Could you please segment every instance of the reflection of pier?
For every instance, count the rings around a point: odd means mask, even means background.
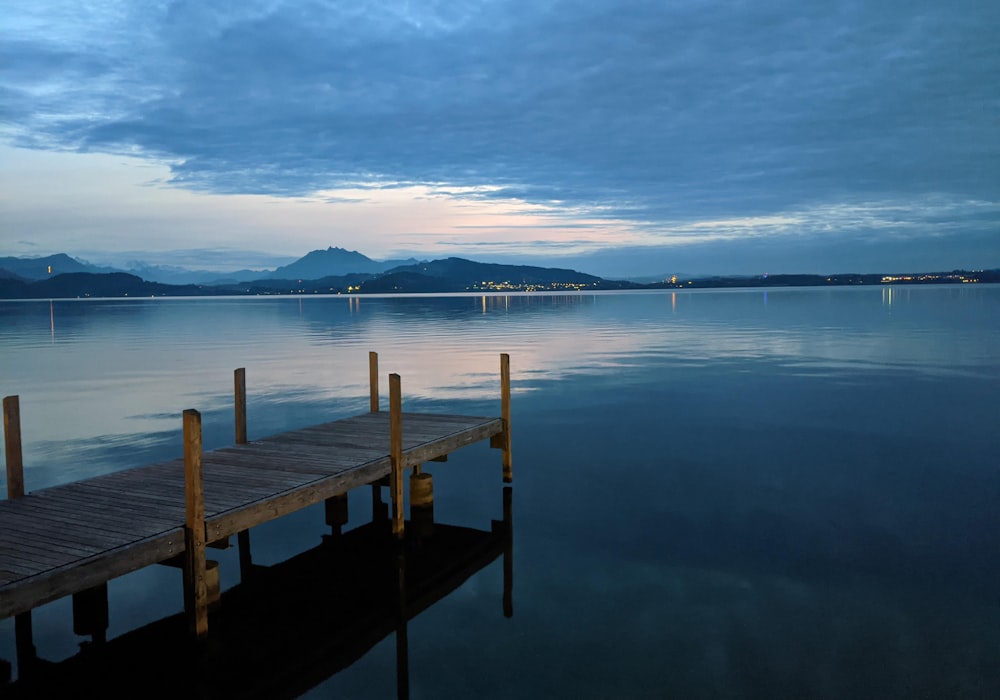
[[[184,615],[168,617],[104,643],[88,643],[79,654],[57,664],[36,660],[29,674],[3,690],[13,697],[132,696],[292,698],[302,694],[354,662],[395,631],[398,696],[408,697],[408,621],[455,590],[467,579],[502,556],[504,561],[504,615],[512,615],[512,544],[511,487],[504,488],[504,520],[494,521],[489,531],[414,520],[402,544],[392,537],[388,522],[381,519],[350,531],[325,537],[322,544],[273,567],[252,566],[245,581],[222,594],[220,607],[212,613],[212,635],[208,645],[190,645]]]
[[[510,379],[508,355],[501,355],[501,416],[485,417],[403,413],[399,375],[389,375],[389,412],[379,411],[377,355],[370,353],[370,413],[252,441],[247,440],[245,375],[242,369],[235,372],[235,446],[203,453],[200,414],[193,410],[184,411],[184,459],[123,471],[25,494],[22,463],[18,396],[4,398],[3,404],[8,501],[0,501],[0,618],[14,616],[19,666],[30,666],[34,657],[30,616],[32,608],[72,593],[75,631],[102,640],[105,634],[108,613],[107,580],[156,563],[172,563],[183,567],[185,603],[190,631],[199,639],[208,635],[209,605],[220,597],[218,564],[207,559],[206,547],[226,547],[232,534],[238,537],[241,573],[252,571],[249,528],[323,501],[329,522],[336,532],[346,521],[347,491],[371,483],[378,508],[383,486],[389,486],[392,535],[404,538],[404,471],[410,468],[410,510],[416,524],[432,510],[433,490],[430,475],[420,471],[424,461],[446,461],[448,453],[483,439],[503,452],[503,479],[511,482]]]

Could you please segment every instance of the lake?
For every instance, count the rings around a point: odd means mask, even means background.
[[[206,449],[232,443],[232,369],[246,367],[250,439],[367,411],[367,352],[377,350],[382,372],[402,376],[404,409],[498,415],[498,354],[510,352],[513,382],[513,617],[504,617],[502,562],[494,561],[408,623],[409,691],[413,698],[844,698],[1000,698],[1000,286],[961,286],[697,291],[560,295],[147,299],[0,302],[0,392],[19,395],[28,491],[180,455],[182,410],[202,410]],[[443,523],[482,528],[501,516],[500,454],[481,443],[427,467],[435,476],[435,519]],[[183,609],[179,572],[153,566],[110,582],[110,637]],[[349,667],[318,683],[308,697],[395,697],[396,641],[390,633]],[[316,545],[325,529],[321,506],[253,529],[254,563],[274,564]],[[78,652],[68,598],[34,611],[35,643],[42,658],[59,661]],[[365,488],[351,494],[351,528],[370,519],[370,495]],[[235,548],[218,553],[224,588],[238,581]],[[13,622],[0,621],[0,658],[14,659]]]

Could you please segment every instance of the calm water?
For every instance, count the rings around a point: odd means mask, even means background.
[[[179,455],[181,410],[192,407],[204,412],[206,448],[231,443],[231,371],[246,366],[251,438],[367,410],[367,351],[379,350],[382,373],[400,372],[406,409],[498,414],[498,353],[512,354],[514,465],[514,616],[502,615],[502,563],[495,562],[408,624],[410,697],[859,698],[1000,698],[1000,286],[480,297],[302,298],[0,302],[0,392],[20,395],[28,490]],[[501,512],[500,454],[477,444],[434,466],[437,520],[486,529]],[[182,609],[180,581],[176,570],[154,567],[111,582],[111,636]],[[311,690],[310,697],[395,697],[396,643],[390,634],[353,665]],[[254,529],[254,561],[271,564],[314,546],[324,531],[322,507]],[[57,661],[78,651],[67,599],[35,612],[35,641],[41,656]],[[236,583],[235,549],[220,553],[224,587]],[[368,493],[352,495],[352,526],[368,520]],[[0,622],[0,657],[13,659],[13,624]]]

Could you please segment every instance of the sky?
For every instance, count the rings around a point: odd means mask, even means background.
[[[0,255],[37,256],[63,252],[100,264],[148,263],[223,270],[272,266],[335,245],[377,258],[461,256],[484,261],[542,263],[616,276],[688,273],[865,272],[1000,267],[1000,4],[993,0],[837,0],[679,0],[290,1],[106,2],[35,0],[8,4],[0,17]]]

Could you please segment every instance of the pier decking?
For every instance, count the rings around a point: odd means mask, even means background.
[[[246,439],[246,396],[243,370],[235,371],[236,445],[201,453],[201,417],[194,409],[183,412],[185,457],[24,494],[17,396],[4,399],[4,421],[8,479],[8,500],[0,502],[0,618],[25,615],[33,608],[66,595],[82,593],[139,568],[171,560],[181,562],[185,570],[185,596],[193,633],[200,637],[207,633],[207,607],[212,574],[206,565],[205,548],[239,533],[242,558],[249,560],[249,528],[325,500],[331,513],[351,489],[368,484],[390,486],[393,532],[401,538],[403,529],[403,471],[409,467],[418,475],[423,461],[441,461],[458,448],[487,439],[503,452],[503,479],[510,482],[509,358],[501,355],[501,416],[488,417],[402,413],[399,375],[390,375],[390,412],[379,411],[377,355],[370,353],[371,412],[253,441]]]

